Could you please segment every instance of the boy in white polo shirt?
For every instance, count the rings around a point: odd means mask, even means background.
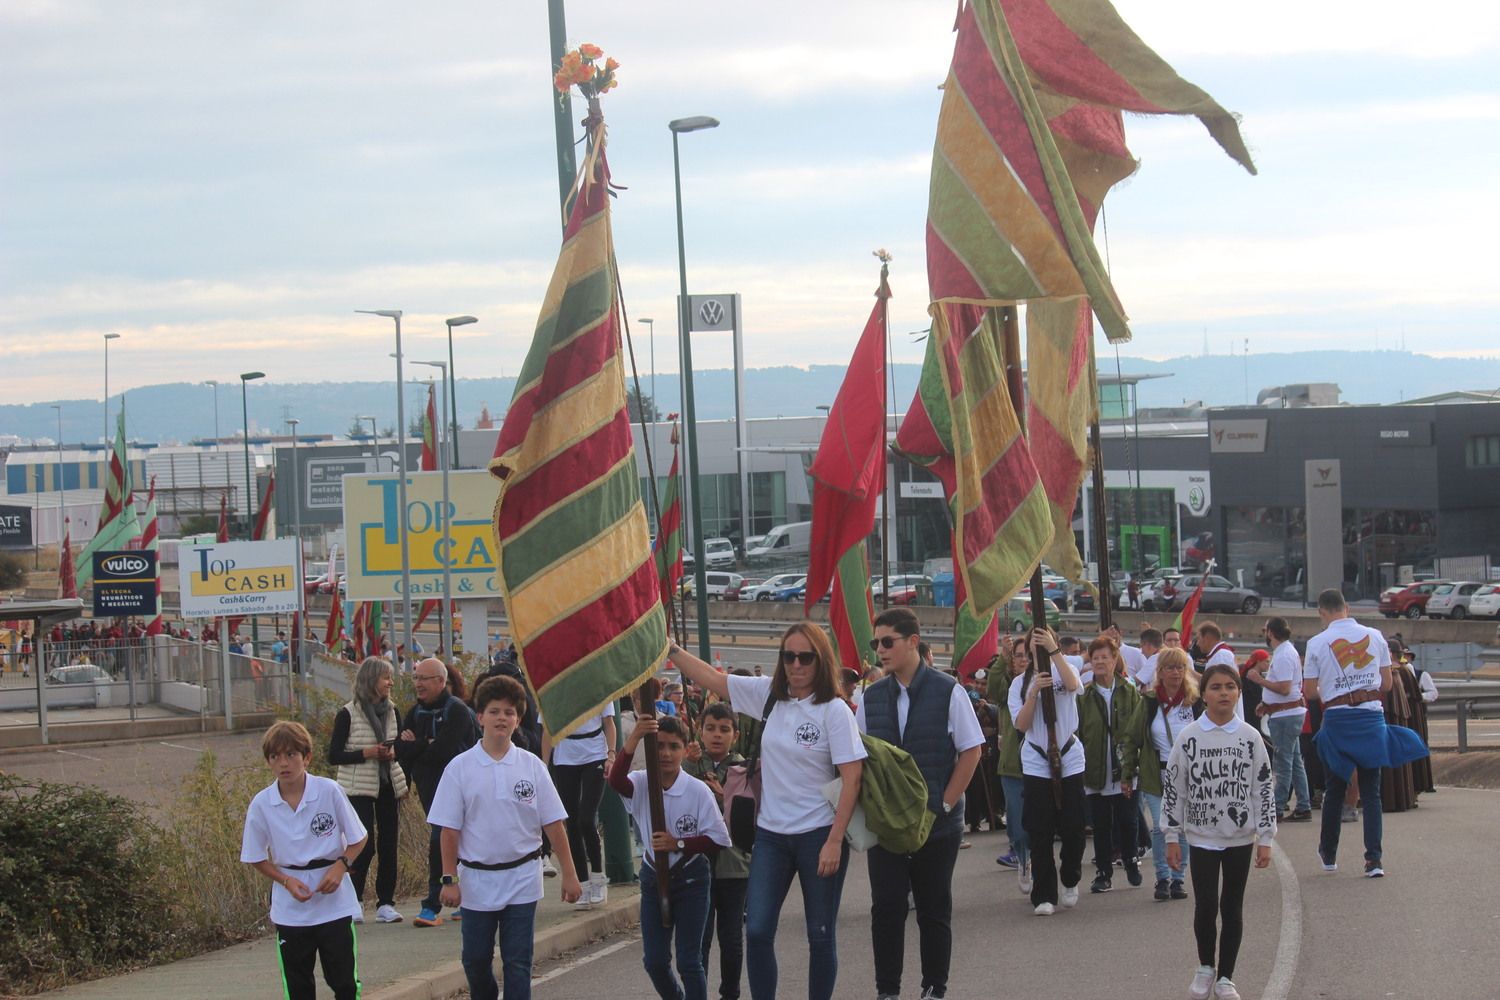
[[[262,738],[262,753],[277,780],[250,800],[242,838],[241,860],[273,881],[270,916],[277,930],[278,953],[287,1000],[310,1000],[315,997],[314,962],[321,960],[324,978],[338,1000],[353,1000],[360,995],[355,934],[351,919],[361,910],[348,874],[352,859],[362,851],[367,835],[344,791],[334,781],[306,773],[312,754],[311,736],[300,723],[282,721],[273,725]]]
[[[562,901],[575,902],[582,893],[565,830],[566,812],[543,762],[510,741],[527,705],[526,691],[517,680],[504,675],[487,678],[475,691],[475,709],[484,735],[480,742],[451,761],[443,773],[427,821],[440,829],[442,869],[440,901],[447,907],[462,907],[462,961],[473,1000],[497,1000],[500,994],[492,965],[498,935],[503,966],[504,996],[509,1000],[528,1000],[530,993],[535,908],[542,895],[541,843],[545,832],[562,871]]]

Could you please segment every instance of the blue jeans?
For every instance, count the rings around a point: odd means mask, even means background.
[[[1276,805],[1279,813],[1286,810],[1292,793],[1295,789],[1298,810],[1309,810],[1311,802],[1308,779],[1302,756],[1300,739],[1304,714],[1268,719],[1271,739],[1275,752],[1274,768]]]
[[[707,1000],[707,983],[703,960],[703,937],[710,904],[711,866],[706,856],[698,855],[667,877],[673,924],[671,928],[662,927],[656,874],[652,866],[642,863],[640,870],[640,925],[643,943],[643,964],[661,1000]],[[673,971],[672,958],[674,933],[677,971],[681,978],[680,985]]]
[[[1010,846],[1020,865],[1024,867],[1029,864],[1029,839],[1026,833],[1021,819],[1022,813],[1024,783],[1022,778],[1001,775],[1001,782],[1005,800],[1006,824]]]
[[[1166,856],[1167,841],[1162,822],[1162,796],[1139,792],[1150,813],[1152,829],[1151,836],[1153,858],[1157,880],[1169,880],[1182,881],[1188,864],[1189,848],[1184,832],[1179,831],[1177,837],[1181,847],[1182,867],[1174,870],[1169,867]]]
[[[1383,818],[1382,803],[1381,768],[1358,767],[1357,771],[1361,801],[1366,860],[1378,863],[1382,858]],[[1329,863],[1336,859],[1341,830],[1342,813],[1349,783],[1348,776],[1343,776],[1329,770],[1326,775],[1326,788],[1323,805],[1321,837],[1319,847],[1321,854]]]
[[[757,830],[748,883],[746,922],[748,979],[753,1000],[775,1000],[778,974],[774,943],[781,909],[795,875],[801,886],[809,947],[808,1000],[831,1000],[837,978],[836,929],[841,894],[849,856],[847,843],[842,844],[840,864],[834,876],[822,877],[817,874],[818,854],[827,840],[831,827],[823,827],[797,834],[777,834],[761,828]]]
[[[529,1000],[530,994],[536,902],[511,905],[499,910],[475,910],[466,906],[461,908],[461,958],[472,1000],[498,1000],[500,993],[493,969],[494,952],[498,935],[503,968],[504,994],[506,1000]]]

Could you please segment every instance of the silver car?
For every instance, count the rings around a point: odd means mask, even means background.
[[[1426,616],[1433,619],[1446,618],[1458,620],[1468,617],[1472,597],[1486,585],[1479,581],[1458,581],[1440,585],[1432,592],[1425,609]]]
[[[1187,574],[1152,593],[1152,610],[1180,611],[1200,582],[1204,581],[1202,596],[1199,603],[1199,612],[1223,612],[1253,614],[1259,613],[1262,603],[1261,595],[1249,588],[1238,587],[1225,577],[1211,574],[1205,578],[1200,574]]]

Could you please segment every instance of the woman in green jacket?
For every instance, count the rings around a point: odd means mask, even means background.
[[[1150,813],[1152,825],[1152,850],[1156,873],[1154,896],[1157,901],[1188,898],[1184,882],[1189,847],[1179,832],[1182,854],[1180,867],[1173,868],[1168,863],[1162,819],[1162,774],[1178,734],[1203,712],[1196,679],[1188,654],[1179,648],[1167,648],[1160,651],[1154,687],[1146,692],[1124,742],[1121,781],[1122,790],[1127,797],[1138,788]]]
[[[1125,736],[1139,712],[1141,700],[1136,686],[1126,678],[1118,644],[1108,635],[1101,635],[1091,642],[1086,653],[1093,676],[1079,701],[1079,734],[1085,749],[1085,790],[1093,827],[1096,875],[1091,885],[1091,893],[1103,893],[1112,890],[1113,856],[1118,847],[1128,882],[1133,887],[1141,885],[1142,880],[1137,860],[1137,819],[1139,814],[1133,798],[1125,794],[1122,783]]]
[[[1022,821],[1023,789],[1023,776],[1021,760],[1021,733],[1014,725],[1005,693],[1013,679],[1025,673],[1030,661],[1030,651],[1022,636],[1002,638],[1000,658],[992,672],[997,675],[1008,665],[996,704],[999,712],[998,768],[1004,799],[1006,825],[1011,850],[996,859],[1000,865],[1016,868],[1020,893],[1029,896],[1032,889],[1029,843]]]

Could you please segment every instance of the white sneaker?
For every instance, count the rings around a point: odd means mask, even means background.
[[[542,872],[545,877],[549,878],[558,876],[558,870],[549,855],[542,858]]]
[[[1034,909],[1035,915],[1044,916],[1054,915],[1055,909],[1052,903],[1044,902],[1037,905]]]
[[[1079,893],[1078,889],[1075,885],[1074,887],[1063,887],[1061,895],[1061,903],[1064,908],[1071,908],[1077,905],[1079,897]]]
[[[584,886],[592,905],[604,905],[607,901],[607,879],[603,876],[597,876]]]
[[[1193,1000],[1208,1000],[1214,987],[1214,969],[1210,966],[1199,966],[1189,987],[1189,997]]]
[[[1226,977],[1220,977],[1214,986],[1214,994],[1215,1000],[1241,1000],[1241,995],[1232,981]]]
[[[377,907],[376,912],[376,920],[380,923],[396,923],[404,921],[402,916],[390,903]]]
[[[1019,891],[1024,895],[1029,895],[1033,888],[1033,880],[1030,863],[1018,865],[1017,870]]]
[[[364,913],[362,905],[361,905],[357,913],[352,918],[352,923],[357,924],[364,924]]]

